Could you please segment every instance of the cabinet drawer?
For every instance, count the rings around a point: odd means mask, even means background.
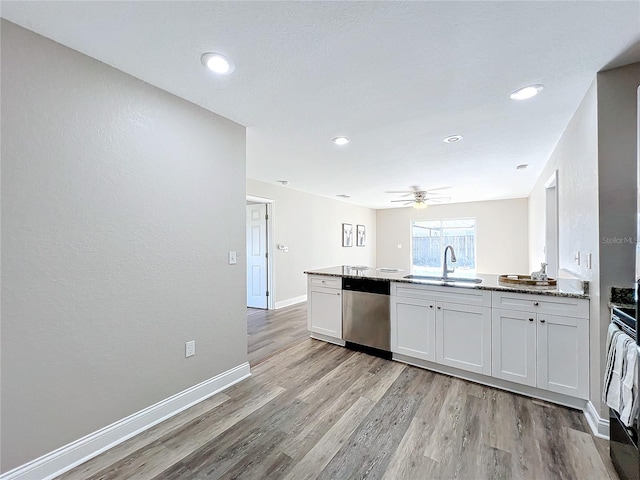
[[[589,301],[585,299],[530,294],[526,294],[503,292],[493,292],[492,299],[492,304],[493,308],[549,314],[566,316],[570,317],[585,318],[589,318]]]
[[[404,298],[423,299],[434,301],[440,301],[473,306],[491,306],[491,292],[483,290],[479,290],[471,288],[442,286],[419,285],[397,282],[391,282],[391,295]]]
[[[329,276],[315,275],[312,274],[308,276],[308,286],[316,286],[328,288],[338,289],[342,289],[342,278],[340,277]]]

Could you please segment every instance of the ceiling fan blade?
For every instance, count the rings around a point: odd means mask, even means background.
[[[451,200],[451,197],[441,196],[429,196],[425,197],[425,200]]]
[[[413,194],[414,192],[415,191],[404,190],[402,191],[387,191],[384,193],[397,194]]]
[[[391,202],[398,202],[411,203],[414,201],[412,200],[408,200],[408,201],[404,199],[399,199],[401,200],[391,200]]]
[[[445,187],[440,187],[428,189],[425,190],[426,193],[429,193],[441,190],[443,190],[451,188],[450,186],[443,186]]]

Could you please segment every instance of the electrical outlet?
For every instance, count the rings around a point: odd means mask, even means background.
[[[574,259],[577,265],[580,265],[580,251],[576,251],[575,254]]]
[[[190,341],[186,342],[185,347],[185,357],[190,357],[195,355],[195,340]]]
[[[402,248],[402,245],[401,244],[397,244],[397,248],[400,249]]]
[[[229,251],[228,258],[228,262],[231,266],[232,265],[237,263],[237,258],[236,251]]]

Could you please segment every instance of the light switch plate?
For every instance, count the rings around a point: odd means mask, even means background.
[[[236,251],[229,251],[228,258],[228,262],[231,266],[232,265],[237,263],[237,258]]]

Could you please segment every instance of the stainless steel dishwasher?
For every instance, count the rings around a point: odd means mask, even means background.
[[[343,278],[343,338],[349,347],[390,358],[390,281],[376,280],[362,278]]]

